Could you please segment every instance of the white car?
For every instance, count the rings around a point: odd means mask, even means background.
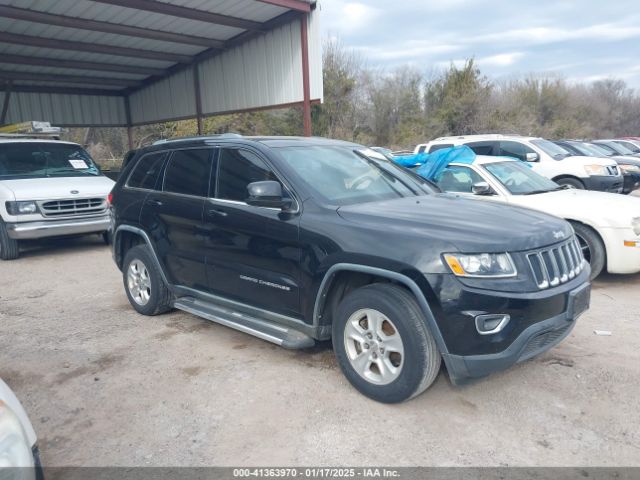
[[[32,425],[23,407],[11,389],[0,379],[0,470],[7,468],[20,468],[20,476],[14,477],[9,474],[7,478],[34,479],[38,477],[36,470],[41,468],[37,443],[37,437]],[[0,478],[5,478],[1,473]]]
[[[81,146],[73,143],[42,139],[25,138],[10,136],[0,136],[0,260],[10,260],[19,257],[19,240],[83,234],[101,234],[108,243],[109,238],[110,220],[108,209],[108,196],[115,182],[102,174],[89,155]]]
[[[576,156],[559,146],[547,140],[541,138],[510,135],[489,134],[491,135],[473,135],[453,137],[442,137],[425,144],[417,145],[415,153],[431,153],[436,150],[461,145],[468,145],[477,155],[506,156],[516,158],[530,163],[534,171],[552,180],[561,185],[567,185],[577,189],[594,190],[615,193],[621,193],[623,189],[623,178],[615,160],[604,158],[596,158],[584,156]]]
[[[562,186],[534,172],[527,163],[504,157],[477,156],[473,164],[452,163],[435,179],[435,183],[444,191],[491,201],[498,201],[542,211],[568,220],[575,230],[586,260],[591,263],[592,279],[599,275],[605,267],[609,273],[626,274],[640,272],[640,198],[601,192],[583,191]],[[549,268],[554,268],[552,263],[561,259],[547,259],[550,263]]]

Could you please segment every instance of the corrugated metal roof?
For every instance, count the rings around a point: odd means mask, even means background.
[[[155,0],[142,2],[139,10],[120,1],[96,0],[0,0],[8,15],[0,17],[0,89],[4,78],[12,81],[14,88],[6,121],[39,119],[61,124],[127,124],[124,96],[129,96],[133,123],[141,123],[195,116],[195,91],[192,69],[181,67],[177,60],[188,63],[199,60],[203,113],[208,114],[302,101],[301,45],[299,19],[290,9],[260,0]],[[319,99],[322,95],[320,34],[317,26],[317,11],[309,16],[309,50],[312,98]],[[215,23],[207,14],[235,17],[231,24],[254,29],[259,23],[266,33],[243,38],[250,32],[242,28]],[[199,18],[182,18],[192,16],[163,10],[166,5],[181,7],[195,11]],[[205,46],[210,41],[219,42],[232,41],[223,52]],[[98,29],[89,28],[83,21],[103,22]],[[193,39],[162,36],[163,32],[199,38]],[[98,93],[108,91],[122,91],[122,98]],[[87,62],[86,69],[74,67],[73,62]],[[133,27],[147,31],[123,30],[117,26]],[[118,67],[139,67],[130,71],[118,71]],[[30,92],[39,88],[50,91],[43,93]],[[74,90],[82,90],[82,95],[73,95]],[[50,16],[36,18],[39,12]],[[316,0],[301,0],[308,5]],[[141,67],[155,70],[140,72]],[[104,107],[104,112],[92,111]],[[158,77],[159,70],[167,73]]]

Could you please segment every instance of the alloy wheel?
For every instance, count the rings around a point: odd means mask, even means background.
[[[361,309],[352,314],[346,323],[344,333],[344,342],[348,360],[355,371],[366,380],[377,385],[386,385],[397,379],[401,373],[404,361],[404,346],[399,332],[391,320],[381,312],[373,309]]]

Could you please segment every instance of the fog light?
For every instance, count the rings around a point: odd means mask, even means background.
[[[489,335],[497,333],[503,330],[510,320],[510,315],[506,314],[483,314],[475,317],[476,328],[479,334],[484,335]]]

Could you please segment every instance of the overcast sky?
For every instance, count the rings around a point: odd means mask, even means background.
[[[560,75],[572,81],[590,81],[611,77],[622,78],[632,87],[640,89],[640,4],[637,0],[384,0],[342,1],[338,0],[321,0],[323,37],[339,37],[344,45],[361,52],[371,66],[379,65],[390,68],[409,63],[426,72],[434,68],[447,67],[451,61],[460,62],[466,58],[475,57],[483,72],[491,78],[506,78],[530,73]]]

